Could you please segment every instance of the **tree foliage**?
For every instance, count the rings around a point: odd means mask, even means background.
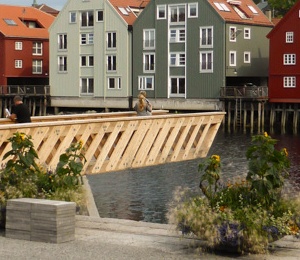
[[[270,4],[271,9],[274,9],[276,18],[277,17],[283,17],[294,5],[299,0],[268,0],[269,6]]]

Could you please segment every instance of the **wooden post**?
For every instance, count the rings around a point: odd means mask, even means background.
[[[231,121],[231,101],[229,101],[228,104],[228,113],[227,111],[228,119],[228,131],[230,131]]]
[[[262,132],[264,132],[264,128],[265,114],[265,108],[264,104],[266,103],[262,102]]]
[[[252,101],[251,104],[251,124],[250,122],[251,126],[251,133],[253,133],[254,121],[254,106]]]
[[[257,122],[258,126],[258,134],[261,130],[261,102],[258,102],[258,117],[257,121],[259,122]]]
[[[244,131],[245,132],[246,131],[247,119],[247,109],[245,101],[244,104],[244,114],[243,118],[244,116],[243,121],[244,127],[243,125]]]

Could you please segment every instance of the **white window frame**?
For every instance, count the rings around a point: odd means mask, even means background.
[[[121,77],[110,77],[106,78],[109,80],[107,82],[108,86],[107,84],[108,89],[121,89]],[[109,87],[111,86],[110,83],[112,80],[114,87]]]
[[[32,63],[32,74],[42,74],[43,65],[43,61],[41,60],[33,60]]]
[[[80,41],[81,45],[90,45],[94,44],[94,33],[81,33],[80,35],[81,39]]]
[[[169,41],[170,43],[174,43],[185,42],[185,39],[186,35],[185,37],[186,32],[184,28],[171,28],[169,31]]]
[[[94,95],[94,78],[92,77],[84,77],[80,78],[80,94],[84,96],[87,96]],[[86,88],[86,91],[83,91],[83,88]],[[86,83],[84,87],[83,84],[83,83]]]
[[[81,55],[80,62],[80,66],[83,67],[93,67],[94,65],[94,56],[92,55]],[[83,59],[85,59],[85,64],[83,63]]]
[[[286,32],[286,43],[293,43],[294,41],[294,32]]]
[[[15,60],[15,68],[18,69],[22,68],[23,67],[23,63],[22,60]]]
[[[155,29],[144,29],[143,32],[143,48],[146,49],[155,49]]]
[[[294,76],[286,76],[288,77],[283,77],[283,87],[286,88],[295,88],[296,86],[296,77]]]
[[[117,56],[115,55],[107,55],[107,71],[110,72],[116,72],[117,68]]]
[[[169,20],[170,24],[184,24],[186,21],[186,15],[187,17],[186,10],[186,5],[184,4],[179,4],[177,5],[169,5]],[[180,10],[181,10],[184,9],[184,20],[180,15]],[[172,16],[173,12],[173,10],[176,11],[176,17],[175,21],[173,20],[174,16]]]
[[[167,19],[166,18],[167,14],[166,12],[167,8],[166,10],[166,5],[157,5],[157,20]],[[163,14],[162,15],[162,16],[159,15]]]
[[[70,11],[69,14],[69,23],[73,24],[77,22],[77,12],[73,11]]]
[[[194,2],[196,3],[188,3],[188,18],[197,18],[198,16],[198,3]],[[191,13],[194,8],[195,10],[195,14],[193,14]]]
[[[154,90],[154,76],[139,76],[138,79],[138,90]],[[151,87],[148,87],[149,85],[148,86],[149,82]]]
[[[19,41],[16,41],[15,44],[15,50],[22,50],[23,48],[23,43]]]
[[[97,10],[96,13],[96,22],[103,22],[104,20],[104,10]],[[99,14],[102,13],[102,17],[103,18],[99,19]]]
[[[208,26],[206,27],[200,27],[200,48],[213,48],[213,26]],[[207,36],[209,31],[211,32],[211,44],[209,44],[209,37]],[[205,32],[206,37],[204,38],[203,34],[204,30]],[[205,42],[203,42],[203,39],[205,39]]]
[[[67,50],[67,34],[58,34],[58,50]]]
[[[33,42],[32,49],[32,54],[35,56],[41,56],[43,53],[43,43],[38,41],[34,41],[36,42]]]
[[[151,73],[155,72],[155,53],[144,53],[143,56],[143,72],[146,73]]]
[[[283,57],[283,61],[284,65],[295,65],[296,63],[296,54],[284,54]]]
[[[248,7],[252,12],[254,14],[258,14],[258,12],[255,8],[254,6],[250,5],[248,5]]]
[[[200,61],[199,59],[200,65],[200,73],[212,73],[213,71],[213,51],[201,51],[200,50],[199,55]],[[209,62],[209,55],[210,57],[210,65]],[[202,58],[205,57],[205,60]],[[205,65],[205,67],[202,66]]]
[[[249,51],[245,51],[244,54],[244,63],[250,64],[251,62],[251,52]]]
[[[229,41],[232,42],[236,42],[237,36],[236,38],[237,34],[237,28],[232,26],[230,26],[229,29]]]
[[[63,72],[67,72],[67,56],[58,56],[58,72],[62,73]]]
[[[107,49],[111,49],[109,50],[113,49],[115,50],[117,46],[117,33],[115,32],[107,32],[106,35],[106,45]]]
[[[244,39],[251,39],[251,28],[244,28]]]
[[[233,67],[236,66],[237,54],[237,52],[235,51],[229,51],[229,66]]]
[[[186,56],[184,52],[171,52],[169,55],[169,66],[172,67],[181,67],[185,66],[185,64]]]
[[[89,27],[89,28],[94,26],[94,19],[95,19],[94,15],[94,11],[92,10],[84,10],[86,11],[81,11],[80,14],[80,23],[81,27],[85,27],[83,28]]]
[[[170,78],[170,97],[185,97],[186,93],[186,78],[183,76],[173,76],[171,77]],[[180,93],[180,80],[183,79],[184,79],[184,93]],[[177,90],[176,93],[172,93],[172,81],[175,80],[176,80],[176,86]]]

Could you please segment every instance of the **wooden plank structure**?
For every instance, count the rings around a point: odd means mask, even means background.
[[[155,111],[153,116],[143,117],[138,117],[135,112],[86,114],[67,116],[57,116],[58,120],[42,117],[39,121],[33,117],[33,123],[15,124],[9,123],[2,118],[3,124],[0,124],[0,158],[12,148],[8,140],[17,131],[31,136],[41,164],[48,168],[55,169],[61,155],[72,143],[81,141],[83,145],[83,151],[87,160],[83,170],[83,174],[95,174],[154,165],[193,159],[206,156],[221,124],[225,114],[224,112],[195,113],[183,114],[166,114],[166,111]]]

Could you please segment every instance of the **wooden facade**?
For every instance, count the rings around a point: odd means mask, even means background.
[[[181,114],[166,114],[158,111],[156,115],[145,117],[138,117],[133,111],[128,114],[122,113],[89,114],[81,115],[76,120],[76,116],[51,118],[49,122],[45,116],[41,121],[33,118],[33,123],[17,124],[12,124],[6,119],[0,119],[0,158],[11,149],[8,139],[17,131],[31,136],[35,148],[38,154],[40,163],[49,169],[55,169],[61,154],[74,142],[82,142],[84,154],[87,162],[84,166],[83,174],[93,174],[161,164],[198,158],[206,156],[223,119],[225,113],[221,112]]]

